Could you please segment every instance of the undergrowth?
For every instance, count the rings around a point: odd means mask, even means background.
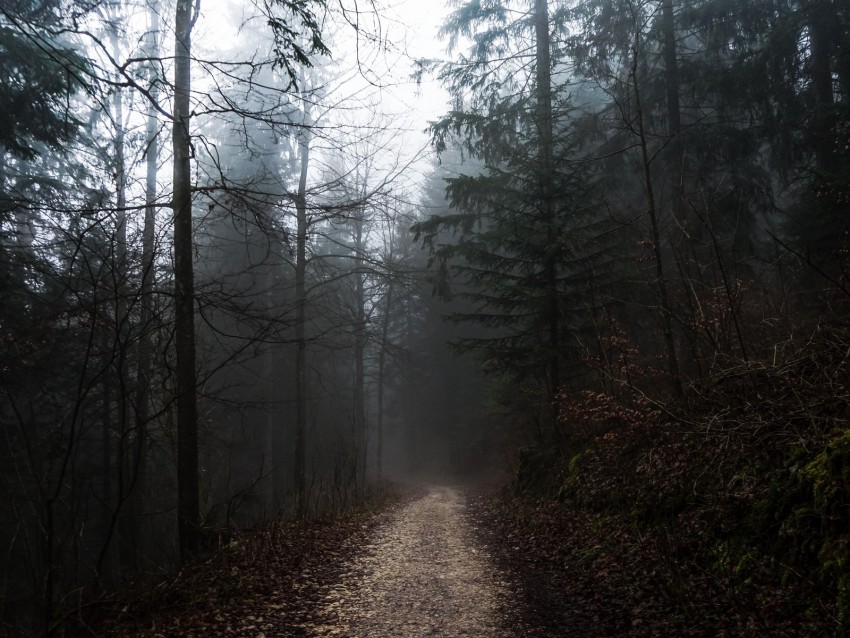
[[[231,533],[221,545],[171,574],[144,574],[122,590],[91,597],[84,604],[70,606],[57,633],[66,636],[172,637],[289,635],[290,628],[299,635],[305,633],[297,628],[310,622],[320,599],[323,583],[334,582],[337,566],[343,563],[344,554],[366,537],[376,523],[379,512],[402,497],[394,491],[386,491],[362,502],[359,506],[323,520],[273,521],[258,529]]]
[[[550,540],[569,549],[560,559],[573,571],[594,567],[588,586],[609,588],[609,595],[624,598],[629,612],[616,630],[617,635],[847,635],[850,630],[850,365],[850,332],[845,328],[821,328],[782,362],[744,362],[688,389],[688,402],[674,407],[653,404],[642,392],[622,390],[615,401],[609,394],[561,395],[560,423],[564,436],[559,446],[524,449],[520,455],[515,484],[520,498],[512,504],[530,522],[541,516],[560,521],[546,530]]]

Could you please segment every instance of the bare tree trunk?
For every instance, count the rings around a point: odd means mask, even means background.
[[[111,554],[111,525],[116,499],[113,498],[115,487],[113,480],[114,469],[113,458],[114,454],[113,445],[113,412],[112,408],[114,379],[111,374],[104,374],[101,382],[103,397],[103,404],[101,416],[100,500],[102,519],[99,523],[102,528],[102,540],[100,544],[96,566],[98,579],[107,583],[106,572],[111,567],[109,558]],[[107,359],[110,348],[108,328],[104,328],[100,332],[98,340],[101,351],[104,357],[104,365],[108,365]],[[101,321],[108,327],[108,304],[104,304],[104,309],[97,311]]]
[[[839,83],[839,91],[842,102],[846,103],[850,96],[850,44],[847,37],[850,26],[848,19],[850,15],[850,0],[834,0],[830,9],[833,13],[834,18],[831,22],[830,34],[833,45],[833,53],[835,57],[835,68]]]
[[[97,566],[98,576],[102,582],[109,583],[116,574],[117,565],[111,560],[117,548],[119,560],[124,565],[128,557],[123,545],[126,521],[119,519],[124,496],[123,456],[129,405],[124,391],[127,371],[126,346],[128,339],[128,312],[126,282],[127,262],[125,137],[123,111],[123,95],[119,85],[113,88],[111,105],[113,165],[115,226],[109,239],[109,268],[108,273],[111,296],[104,308],[102,343],[104,363],[108,371],[103,378],[104,410],[102,420],[101,474],[103,513],[103,539],[98,555]],[[110,4],[105,15],[109,26],[108,35],[112,57],[117,60],[121,57],[118,29],[122,16]],[[119,532],[117,547],[111,543],[117,528]]]
[[[832,4],[827,0],[814,0],[810,7],[809,26],[811,41],[811,58],[810,63],[814,92],[813,137],[815,145],[816,166],[820,173],[832,173],[835,169],[834,138],[834,105],[833,78],[831,63],[832,44],[830,34],[836,16]]]
[[[541,211],[546,227],[547,252],[544,258],[544,277],[546,289],[546,320],[549,344],[548,377],[548,392],[550,401],[554,399],[560,385],[560,324],[557,276],[557,253],[555,246],[557,239],[556,223],[554,210],[553,121],[551,79],[551,64],[548,5],[547,0],[535,0],[537,124],[538,132],[538,159],[540,182]]]
[[[177,0],[175,15],[175,86],[173,136],[173,158],[174,165],[173,192],[175,309],[177,369],[177,423],[178,529],[181,560],[186,561],[199,550],[200,538],[199,520],[198,431],[196,395],[193,261],[190,125],[191,47],[191,32],[193,24],[191,0]]]
[[[662,9],[662,24],[665,71],[665,84],[668,120],[668,133],[670,140],[670,152],[673,163],[673,211],[677,218],[683,218],[685,210],[684,171],[684,150],[679,139],[681,128],[680,88],[678,65],[677,46],[675,32],[675,16],[673,0],[663,0]]]
[[[131,489],[130,507],[135,533],[134,551],[138,559],[141,549],[140,538],[144,538],[144,519],[147,478],[145,461],[148,429],[148,423],[151,417],[151,398],[153,346],[152,339],[153,305],[153,288],[155,281],[155,252],[156,182],[158,166],[159,144],[157,132],[158,120],[154,103],[149,103],[146,128],[146,168],[145,207],[142,240],[140,304],[141,308],[137,357],[137,374],[135,428],[132,457],[134,483]],[[150,22],[146,48],[152,60],[158,56],[159,0],[152,0],[149,8]],[[152,101],[158,98],[158,77],[153,60],[149,68],[150,93]]]
[[[366,335],[363,260],[364,243],[363,238],[363,212],[362,207],[358,212],[355,221],[355,267],[355,343],[354,347],[355,377],[354,400],[354,434],[356,443],[355,448],[355,494],[365,494],[366,476],[367,444],[367,425],[365,411],[365,380],[364,359]],[[362,191],[366,190],[365,177]]]
[[[306,409],[307,396],[306,369],[306,244],[308,228],[306,193],[310,154],[310,137],[309,130],[305,128],[299,135],[299,148],[301,165],[298,191],[296,199],[297,225],[295,283],[295,304],[296,308],[295,333],[297,347],[295,365],[296,417],[294,477],[296,513],[299,518],[305,517],[308,509],[306,486],[306,428],[307,424]],[[310,116],[305,113],[305,124]]]
[[[116,452],[116,467],[117,499],[112,517],[117,523],[119,557],[122,569],[134,570],[136,562],[136,541],[133,516],[122,507],[132,498],[135,467],[127,462],[127,453],[133,433],[129,429],[131,404],[129,400],[128,375],[129,344],[130,340],[129,289],[127,282],[127,232],[125,135],[122,91],[116,86],[113,95],[113,116],[115,131],[114,144],[115,158],[116,218],[114,261],[112,274],[115,297],[115,333],[114,337],[115,359],[115,373],[112,383],[117,383],[117,423],[118,444]],[[124,18],[117,12],[111,16],[110,40],[115,60],[120,59],[121,53],[118,26]],[[111,527],[117,527],[113,521]]]
[[[419,447],[419,440],[416,421],[413,415],[413,403],[414,387],[411,374],[412,370],[413,334],[411,304],[409,298],[405,308],[405,334],[404,339],[406,347],[406,363],[407,373],[405,377],[405,383],[403,399],[403,415],[406,432],[406,450],[409,469],[418,470],[422,459]]]
[[[383,482],[383,420],[386,353],[393,296],[393,284],[390,280],[387,293],[383,321],[381,342],[379,346],[377,404],[377,448],[376,452],[378,485]]]
[[[661,306],[662,326],[672,390],[676,396],[680,398],[684,394],[673,333],[672,315],[663,263],[657,210],[651,172],[651,161],[648,150],[637,69],[639,56],[639,32],[636,30],[631,73],[634,84],[634,91],[637,113],[636,115],[647,199],[648,214],[650,219],[651,233],[656,269],[656,284]]]
[[[664,43],[665,78],[669,132],[671,136],[678,134],[681,128],[681,121],[677,52],[675,33],[675,18],[673,0],[663,0],[662,9],[662,27]]]

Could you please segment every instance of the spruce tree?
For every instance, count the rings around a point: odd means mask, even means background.
[[[455,277],[474,310],[453,314],[452,319],[489,330],[484,334],[456,340],[456,348],[477,354],[487,370],[513,380],[522,379],[537,386],[549,405],[562,386],[565,362],[577,359],[568,355],[574,334],[587,319],[585,287],[578,283],[591,264],[588,251],[593,223],[593,177],[587,163],[575,161],[577,150],[571,128],[572,105],[565,91],[551,77],[559,62],[551,57],[550,22],[546,3],[489,3],[486,7],[474,2],[461,5],[444,27],[447,34],[473,36],[473,50],[441,69],[441,77],[455,96],[457,108],[432,127],[437,150],[453,150],[474,160],[472,170],[446,179],[449,210],[417,224],[414,229],[432,248],[439,278]]]

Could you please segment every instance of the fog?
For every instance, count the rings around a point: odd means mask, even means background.
[[[814,16],[786,25],[783,12],[742,0],[729,19],[680,2],[456,2],[441,8],[426,2],[147,0],[97,2],[17,0],[0,8],[0,105],[9,120],[0,129],[0,342],[3,518],[3,626],[54,627],[72,592],[118,589],[132,577],[176,566],[241,534],[280,521],[333,519],[410,483],[511,485],[561,480],[567,444],[580,436],[603,436],[614,426],[692,406],[698,387],[754,365],[774,366],[821,322],[842,322],[846,299],[846,107],[850,89],[845,8],[823,5],[841,28]]]

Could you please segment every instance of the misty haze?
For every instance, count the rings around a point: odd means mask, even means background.
[[[850,0],[0,0],[0,637],[365,637],[846,636],[850,625]]]

